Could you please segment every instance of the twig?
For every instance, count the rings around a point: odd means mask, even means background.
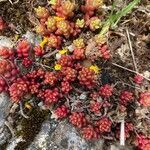
[[[13,4],[17,4],[19,1],[20,0],[15,0],[17,1],[13,2]]]
[[[19,2],[19,0],[17,0],[14,2],[11,1],[13,0],[8,0],[11,4],[11,5],[15,4]]]
[[[23,117],[27,119],[30,117],[28,116],[25,114],[24,115],[22,104],[22,102],[19,102],[20,106],[20,112]]]
[[[73,87],[74,90],[78,93],[82,94],[83,92],[83,91],[77,88]]]
[[[8,1],[12,4],[10,5],[13,5],[13,2],[10,0]]]
[[[108,140],[113,140],[113,137],[105,136],[101,136],[105,139]]]
[[[13,103],[10,109],[9,114],[13,114],[18,107],[19,105],[17,103]]]
[[[135,67],[135,71],[138,72],[137,63],[136,65],[135,56],[134,55],[132,46],[130,37],[128,29],[126,29],[127,36],[130,50],[131,52],[132,57],[134,66]]]
[[[15,135],[15,130],[13,129],[11,124],[7,121],[5,121],[5,125],[7,126],[11,133],[14,138]]]
[[[6,78],[2,75],[0,75],[0,77],[4,79],[8,87],[10,87],[10,86]]]
[[[44,69],[46,68],[53,69],[49,66],[45,65],[38,62],[34,63],[35,65],[42,66]],[[45,67],[45,68],[44,68],[44,67]]]
[[[43,56],[43,58],[47,58],[57,53],[59,50],[55,50],[52,52],[48,53]]]
[[[133,86],[127,83],[122,82],[122,84],[136,89],[139,90],[144,91],[142,89],[136,86]]]
[[[150,79],[137,72],[122,66],[115,63],[112,63],[112,65],[116,66],[123,69],[133,73],[137,74],[141,76],[147,80],[150,81]]]
[[[104,115],[102,116],[106,116],[107,114],[108,108],[106,107],[104,107]]]
[[[115,85],[112,87],[114,87],[119,84],[122,84],[136,89],[143,91],[142,89],[136,86],[134,86],[130,84],[120,81],[117,81]]]
[[[121,122],[120,131],[120,145],[124,146],[125,144],[125,128],[124,130],[125,126],[124,118]]]

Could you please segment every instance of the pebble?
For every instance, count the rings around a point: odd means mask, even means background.
[[[74,51],[74,47],[75,46],[71,45],[67,47],[69,51],[69,52],[73,52]]]
[[[79,99],[84,100],[87,98],[87,94],[83,93],[82,93],[79,98]]]
[[[10,108],[12,104],[10,100],[9,101],[9,97],[4,93],[1,93],[0,96],[0,146],[6,143],[9,139],[11,135],[10,134],[7,127],[5,125],[6,117],[8,116]]]
[[[4,36],[0,36],[0,46],[11,48],[13,48],[14,44],[11,39]]]
[[[150,78],[150,72],[149,71],[145,71],[144,73],[143,71],[143,76],[147,78]]]
[[[61,54],[57,53],[56,56],[56,60],[59,60],[61,58]]]

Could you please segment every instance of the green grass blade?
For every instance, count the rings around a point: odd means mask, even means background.
[[[111,14],[109,18],[107,19],[103,25],[103,27],[100,33],[102,35],[106,34],[108,31],[110,27],[112,27],[116,26],[116,25],[119,21],[121,18],[122,17],[124,16],[131,11],[134,7],[135,6],[142,0],[134,0],[131,2],[124,8],[120,11],[115,14]]]

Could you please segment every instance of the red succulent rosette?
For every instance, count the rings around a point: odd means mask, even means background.
[[[85,119],[85,114],[81,112],[74,112],[70,115],[69,120],[70,122],[77,127],[80,128],[85,126],[87,122],[86,117]]]

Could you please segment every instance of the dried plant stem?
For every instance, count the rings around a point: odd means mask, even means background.
[[[0,75],[0,77],[4,79],[8,87],[10,87],[10,86],[6,78],[2,75]]]
[[[22,104],[22,102],[19,102],[20,106],[20,112],[23,117],[27,119],[30,117],[28,116],[25,114],[24,115]]]
[[[118,85],[118,84],[122,84],[133,88],[139,90],[143,91],[140,87],[134,86],[130,84],[120,81],[118,81],[112,86],[114,87]]]
[[[121,122],[120,133],[120,145],[124,146],[125,144],[125,125],[124,118]]]
[[[12,3],[15,4],[19,2],[21,0],[16,0],[16,1]]]
[[[37,62],[33,64],[40,66],[41,66],[45,69],[46,68],[53,69],[49,66],[45,65],[38,62]]]
[[[53,55],[57,53],[59,50],[55,50],[53,51],[48,53],[43,56],[43,58],[48,58]]]
[[[84,92],[78,88],[73,87],[73,88],[76,92],[81,94],[82,93]]]
[[[138,90],[144,91],[142,89],[136,86],[133,86],[127,83],[121,82],[119,83],[123,83],[121,84],[134,88]]]
[[[19,2],[19,0],[17,0],[14,2],[11,1],[13,0],[8,0],[11,4],[11,5],[15,4]],[[1,2],[1,1],[0,0],[0,2]]]
[[[135,67],[135,71],[138,72],[137,63],[136,65],[135,56],[134,55],[132,46],[130,37],[128,29],[126,29],[127,36],[130,50],[131,52],[132,57],[134,66]]]
[[[12,6],[13,4],[14,3],[10,0],[9,1]]]
[[[112,65],[116,66],[123,69],[133,73],[137,74],[141,76],[147,80],[150,81],[150,79],[137,72],[122,66],[115,63],[112,63]]]
[[[14,138],[15,135],[15,131],[10,123],[11,122],[5,121],[5,125],[7,126],[11,133]]]

